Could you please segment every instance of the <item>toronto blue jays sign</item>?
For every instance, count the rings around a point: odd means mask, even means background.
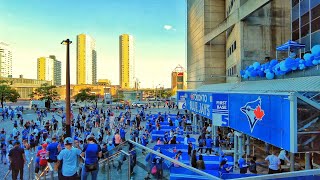
[[[186,99],[186,108],[192,112],[196,113],[202,116],[207,118],[212,119],[212,98],[211,93],[206,93],[200,92],[202,93],[193,92],[189,92]]]

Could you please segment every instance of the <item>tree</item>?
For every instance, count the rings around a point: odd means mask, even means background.
[[[3,103],[7,101],[13,102],[17,102],[17,99],[21,97],[20,96],[18,92],[14,89],[12,88],[8,85],[6,84],[9,82],[5,81],[0,81],[0,93],[1,103],[2,109],[4,105]]]
[[[50,105],[53,100],[57,100],[61,97],[60,96],[55,89],[57,87],[53,85],[49,85],[48,83],[44,83],[31,94],[29,95],[31,98],[35,98],[35,97],[40,100],[44,100],[46,108],[50,108]]]
[[[165,89],[162,95],[164,98],[168,98],[172,96],[173,94],[171,90],[169,89],[166,90]]]
[[[79,93],[74,96],[74,98],[76,102],[80,101],[81,102],[88,101],[92,101],[96,100],[96,96],[91,94],[90,91],[91,93],[91,89],[89,88],[84,88],[86,89],[81,89]]]

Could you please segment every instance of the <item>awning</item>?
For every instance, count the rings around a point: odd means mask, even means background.
[[[301,44],[297,42],[289,40],[289,41],[281,45],[276,48],[277,51],[287,51],[291,49],[300,49],[305,48],[305,45],[303,44]]]

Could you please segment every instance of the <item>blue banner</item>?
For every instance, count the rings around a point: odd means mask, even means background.
[[[290,101],[288,100],[288,96],[268,95],[242,94],[229,94],[229,110],[230,108],[229,116],[230,114],[229,126],[234,129],[256,138],[264,141],[268,143],[284,149],[290,151]]]
[[[212,94],[213,103],[212,114],[212,124],[216,126],[228,126],[229,124],[229,103],[228,94]]]
[[[202,93],[194,92],[189,92],[187,93],[186,104],[186,108],[190,111],[194,113],[196,113],[202,116],[207,118],[212,119],[212,95],[211,93],[207,93],[201,92]]]
[[[178,91],[177,94],[177,101],[178,109],[186,109],[186,104],[187,92],[182,91]]]

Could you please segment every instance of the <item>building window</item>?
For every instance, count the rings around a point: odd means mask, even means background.
[[[292,0],[292,7],[293,7],[298,4],[300,0]]]
[[[301,28],[301,37],[303,37],[309,34],[309,24],[307,24]]]
[[[311,22],[311,32],[315,32],[319,30],[320,28],[320,17],[316,19]]]
[[[320,4],[318,5],[311,10],[311,19],[313,20],[319,17],[320,17]]]
[[[294,31],[298,29],[299,29],[299,17],[298,19],[292,22],[292,31]]]
[[[305,14],[301,16],[301,26],[303,26],[309,23],[309,12],[305,13]]]

